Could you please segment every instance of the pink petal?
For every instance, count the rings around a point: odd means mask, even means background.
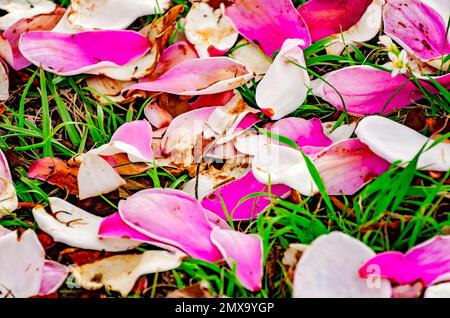
[[[308,146],[326,147],[331,145],[333,143],[331,139],[327,137],[324,133],[322,124],[320,120],[316,118],[308,120],[300,118],[293,117],[282,119],[276,122],[268,128],[271,132],[288,138],[296,142],[299,147]]]
[[[263,270],[263,246],[262,241],[259,235],[248,235],[232,230],[214,229],[211,234],[211,240],[216,245],[231,268],[236,267],[236,275],[237,277],[245,288],[253,292],[260,290],[262,286]]]
[[[308,27],[311,35],[312,41],[317,41],[324,38],[347,30],[359,21],[373,0],[345,0],[341,1],[331,0],[310,0],[300,6],[298,10]]]
[[[20,40],[19,47],[22,54],[32,63],[43,68],[48,71],[59,75],[70,76],[85,73],[98,75],[97,71],[103,67],[116,66],[123,66],[144,56],[150,50],[150,44],[147,38],[143,35],[133,31],[93,31],[83,32],[76,34],[67,34],[52,32],[39,31],[23,34]]]
[[[170,189],[149,189],[137,193],[124,200],[119,203],[119,212],[124,222],[136,230],[154,239],[179,248],[192,257],[212,262],[218,261],[221,257],[219,250],[213,246],[210,240],[210,235],[213,228],[207,218],[203,209],[197,201],[182,191]]]
[[[431,59],[445,55],[450,53],[450,41],[447,35],[448,11],[449,13],[448,3],[444,4],[442,0],[442,6],[446,7],[447,15],[440,16],[445,12],[438,12],[423,1],[415,0],[389,0],[384,7],[384,32],[405,48],[411,53],[416,55],[422,59]]]
[[[376,270],[383,278],[387,278],[394,282],[404,285],[420,280],[424,283],[426,287],[430,286],[436,279],[443,275],[450,273],[450,236],[437,236],[411,249],[405,254],[398,252],[387,252],[379,254],[368,261],[365,265],[361,267],[360,272],[361,277],[366,277]]]
[[[204,95],[200,96],[194,101],[188,104],[193,109],[201,108],[203,107],[222,106],[226,105],[234,96],[234,90],[230,90],[225,92],[209,95]]]
[[[228,213],[232,220],[236,221],[243,220],[250,220],[255,219],[258,215],[266,210],[270,204],[270,201],[266,195],[254,197],[246,200],[238,206],[241,200],[245,197],[252,194],[268,191],[268,187],[256,180],[252,172],[248,172],[245,176],[235,181],[228,183],[209,194],[201,202],[202,206],[225,220],[228,219],[222,207],[222,200],[226,207]],[[290,193],[290,188],[283,185],[271,185],[271,193],[277,196],[284,197]]]
[[[39,293],[39,295],[48,295],[56,292],[62,285],[65,281],[69,271],[67,267],[59,263],[52,261],[45,261],[43,270],[41,283]]]
[[[164,92],[179,95],[195,96],[200,95],[209,95],[228,91],[241,86],[250,80],[254,75],[248,71],[245,66],[233,60],[226,57],[210,57],[212,58],[192,59],[186,60],[172,68],[158,79],[154,81],[138,83],[127,88],[129,90],[133,89],[154,92]]]
[[[152,125],[158,129],[169,126],[170,122],[173,120],[173,116],[168,112],[162,108],[157,105],[157,103],[153,103],[151,104],[146,106],[144,110],[144,113],[147,119]]]
[[[232,21],[242,36],[259,45],[268,56],[273,57],[275,52],[281,48],[286,39],[302,39],[305,43],[303,48],[308,47],[311,41],[308,29],[303,19],[297,11],[290,0],[234,0],[230,6],[226,8],[225,13]]]

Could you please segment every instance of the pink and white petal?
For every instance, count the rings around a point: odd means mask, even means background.
[[[168,112],[157,105],[157,103],[153,103],[151,104],[146,106],[144,110],[144,112],[145,116],[152,126],[153,126],[158,129],[163,128],[169,126],[170,122],[173,120],[173,116]]]
[[[231,91],[227,91],[220,93],[215,94],[198,96],[195,100],[189,103],[189,105],[192,109],[196,109],[205,107],[222,106],[226,105],[234,96],[235,92],[234,90],[229,90]]]
[[[11,174],[7,160],[3,152],[0,149],[0,218],[9,213],[15,211],[18,207],[18,199],[14,184],[13,183]]]
[[[389,0],[384,7],[383,13],[384,17],[384,32],[412,54],[424,60],[433,59],[450,53],[450,38],[447,34],[447,25],[450,14],[450,6],[445,2],[413,0],[409,1],[401,0]]]
[[[374,277],[373,281],[359,277],[358,271],[359,267],[376,254],[366,245],[360,241],[346,234],[339,232],[334,232],[327,235],[320,236],[304,251],[298,263],[295,271],[293,287],[293,297],[298,298],[391,298],[391,284],[386,280]]]
[[[0,298],[26,298],[38,295],[44,268],[45,253],[37,236],[33,230],[26,230],[20,237],[17,231],[4,234],[0,238],[0,253],[2,256],[0,259]]]
[[[241,86],[249,81],[253,78],[253,74],[247,70],[245,66],[227,57],[211,57],[209,58],[189,59],[177,65],[168,71],[155,81],[143,82],[133,85],[127,88],[129,90],[137,89],[152,92],[164,92],[179,95],[193,96],[214,94],[228,91]]]
[[[37,15],[50,13],[56,9],[56,5],[53,1],[47,0],[1,0],[0,3],[0,9],[7,12],[0,19],[0,30],[6,30],[14,24],[20,20],[29,18],[33,17]]]
[[[260,80],[270,67],[271,63],[271,59],[266,56],[257,45],[245,39],[241,39],[236,46],[236,48],[229,54],[232,58],[245,65],[252,72],[256,75],[256,81]]]
[[[110,156],[121,153],[126,153],[131,162],[153,162],[153,152],[151,147],[153,136],[153,132],[150,123],[146,120],[137,120],[135,121],[129,122],[119,127],[113,135],[109,143],[89,152],[98,156]]]
[[[115,252],[130,250],[140,245],[140,242],[128,239],[117,238],[109,239],[105,239],[99,238],[98,234],[100,225],[103,219],[95,215],[85,211],[61,199],[54,197],[50,197],[49,201],[52,214],[48,213],[43,207],[39,206],[33,209],[33,216],[39,228],[43,231],[51,236],[56,242],[60,242],[70,246],[84,249],[93,250]]]
[[[450,298],[450,283],[442,283],[444,284],[440,284],[428,287],[425,291],[424,296],[424,298]]]
[[[120,30],[125,29],[133,23],[138,17],[150,15],[160,14],[169,8],[172,0],[135,0],[123,5],[123,1],[119,0],[105,0],[101,1],[89,0],[78,0],[76,1],[71,1],[70,11],[68,17],[69,25],[86,30],[92,29],[101,30]]]
[[[268,193],[268,186],[259,182],[250,171],[243,177],[219,187],[204,197],[201,201],[202,206],[206,209],[214,213],[225,220],[230,218],[235,221],[246,220],[252,220],[256,218],[268,208],[271,203],[268,194],[251,197],[241,203],[242,199],[255,194]],[[291,192],[289,187],[282,185],[273,185],[269,188],[272,195],[283,197],[288,196]],[[225,213],[223,203],[227,209]]]
[[[43,68],[48,71],[59,75],[68,76],[80,74],[84,73],[98,75],[101,68],[112,66],[114,67],[123,66],[144,56],[150,50],[150,44],[147,38],[143,35],[133,31],[128,31],[88,31],[75,34],[66,34],[53,32],[37,31],[24,34],[20,38],[19,48],[24,57],[34,64]]]
[[[300,6],[298,10],[306,23],[312,38],[314,42],[349,29],[356,24],[362,17],[373,0],[346,0],[342,1],[326,0],[310,0]]]
[[[324,134],[334,142],[339,142],[348,139],[350,139],[355,131],[357,124],[356,122],[352,122],[351,124],[344,124],[335,129],[333,129],[335,126],[337,122],[327,122],[323,123]]]
[[[376,155],[367,146],[357,139],[349,139],[334,144],[317,155],[314,162],[329,195],[352,195],[373,179],[389,170],[390,166],[389,162]]]
[[[124,222],[136,230],[154,239],[179,248],[192,257],[207,261],[214,262],[222,258],[220,253],[215,246],[213,246],[209,238],[212,230],[212,227],[199,203],[194,198],[179,190],[167,189],[149,189],[138,192],[119,203],[119,212]]]
[[[238,39],[239,34],[235,29],[233,25],[223,13],[221,8],[215,9],[205,2],[194,2],[187,15],[184,28],[185,34],[189,42],[194,45],[198,54],[201,58],[212,56],[222,56],[230,49],[231,49]],[[213,48],[214,55],[210,55],[210,48]]]
[[[275,52],[279,50],[287,39],[300,39],[304,41],[302,47],[305,48],[309,46],[311,41],[308,29],[303,19],[297,11],[290,0],[234,0],[231,5],[225,9],[225,13],[232,21],[236,28],[244,37],[260,46],[267,56],[273,57]]]
[[[304,67],[306,66],[302,49],[300,47],[305,41],[298,39],[287,39],[283,44],[281,50],[272,64],[269,68],[265,76],[259,84],[256,90],[256,102],[263,112],[273,120],[277,120],[282,118],[291,113],[303,104],[308,94],[310,83],[309,75]]]
[[[56,292],[64,283],[69,272],[69,268],[57,262],[45,260],[40,287],[39,295],[48,295]]]
[[[331,45],[327,47],[327,53],[331,55],[340,55],[347,45],[362,43],[369,41],[376,37],[379,33],[382,26],[383,6],[386,0],[373,0],[359,21],[350,28],[334,36],[335,39],[331,42]]]
[[[126,183],[107,161],[99,156],[89,152],[76,158],[76,160],[81,162],[77,177],[79,193],[79,197],[81,200],[109,193],[126,184]]]
[[[356,130],[356,134],[360,140],[364,143],[377,155],[391,163],[399,161],[404,165],[413,160],[416,155],[418,155],[422,148],[426,145],[424,151],[419,157],[417,167],[422,170],[447,171],[450,169],[450,144],[442,142],[428,150],[428,149],[434,142],[418,132],[406,126],[389,119],[379,116],[370,116],[362,120],[359,124]]]
[[[232,268],[236,267],[236,276],[245,288],[253,292],[260,290],[262,286],[263,272],[263,246],[261,237],[258,235],[249,235],[231,230],[216,229],[211,232],[211,240],[221,252],[230,267]]]
[[[379,254],[368,260],[359,270],[361,277],[367,277],[369,272],[375,268],[379,273],[381,277],[389,279],[400,284],[406,284],[421,280],[426,287],[431,286],[438,278],[450,273],[450,236],[437,236],[411,249],[405,254],[398,252],[387,252]]]
[[[325,135],[321,121],[316,118],[308,120],[301,118],[291,117],[282,119],[276,122],[268,128],[272,133],[286,137],[292,140],[300,147],[307,146],[326,147],[330,146],[333,142],[330,138]]]

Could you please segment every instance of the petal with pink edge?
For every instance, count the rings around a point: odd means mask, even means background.
[[[22,19],[27,19],[33,17],[37,15],[50,13],[56,9],[56,5],[53,1],[47,0],[0,0],[0,9],[7,12],[0,19],[0,30],[5,30],[17,22]]]
[[[430,1],[410,0],[389,0],[384,7],[384,31],[388,35],[411,53],[425,60],[436,58],[450,53],[450,38],[447,33],[447,25],[450,14],[450,6],[444,1],[434,1],[438,6],[429,6]]]
[[[413,160],[415,156],[419,154],[422,148],[427,145],[418,160],[417,167],[422,170],[447,171],[450,169],[450,144],[442,142],[430,148],[434,142],[418,132],[406,126],[389,119],[379,116],[370,116],[362,120],[359,124],[356,130],[356,134],[362,142],[366,144],[377,155],[391,163],[399,161],[404,165]]]
[[[291,113],[303,104],[309,92],[310,81],[305,62],[303,52],[300,47],[304,40],[288,39],[283,44],[281,50],[256,89],[256,102],[263,112],[273,120],[277,120]]]
[[[376,270],[380,276],[403,285],[420,280],[424,283],[426,287],[430,286],[437,278],[446,274],[450,273],[450,236],[437,236],[411,249],[405,254],[398,252],[387,252],[376,255],[365,263],[359,270],[361,277],[367,277],[371,271]]]
[[[33,209],[33,215],[36,222],[40,229],[48,234],[57,242],[63,243],[73,247],[92,250],[116,252],[132,249],[140,245],[140,242],[127,239],[118,238],[110,239],[100,239],[98,236],[99,227],[103,219],[85,211],[59,198],[51,197],[49,201],[52,213],[48,213],[43,207],[39,206]]]
[[[22,35],[19,44],[19,49],[26,59],[50,72],[60,75],[67,76],[75,75],[84,73],[89,74],[99,75],[99,69],[106,67],[116,67],[125,65],[144,56],[150,50],[150,43],[146,37],[134,31],[88,31],[70,35],[61,33],[41,31],[27,33]]]
[[[227,91],[220,93],[215,94],[198,96],[195,100],[189,103],[189,105],[192,109],[196,109],[204,107],[223,106],[227,104],[234,96],[235,93],[234,90],[229,90],[231,91]]]
[[[179,190],[167,189],[151,189],[141,191],[120,202],[119,205],[119,212],[124,222],[136,230],[154,239],[179,248],[192,257],[207,261],[214,262],[222,258],[219,251],[211,242],[210,237],[212,227],[199,203],[194,198]],[[164,202],[163,206],[160,202]]]
[[[48,261],[46,260],[44,264],[41,283],[40,286],[39,295],[48,295],[56,292],[62,285],[65,281],[69,271],[67,267],[59,263],[52,261]]]
[[[129,91],[134,89],[152,92],[164,92],[179,95],[195,96],[200,95],[209,95],[228,91],[241,86],[249,81],[253,78],[253,74],[247,70],[245,66],[227,57],[212,57],[208,58],[189,59],[177,65],[168,71],[155,81],[143,82],[133,85],[127,88]]]
[[[231,5],[226,8],[225,13],[232,21],[238,31],[246,38],[252,42],[259,45],[268,57],[273,57],[275,52],[279,51],[286,39],[300,39],[304,41],[302,48],[309,47],[311,41],[308,29],[303,19],[293,5],[291,0],[233,0]]]
[[[221,252],[230,267],[232,268],[236,267],[236,276],[245,288],[253,292],[260,290],[262,286],[263,270],[263,246],[261,238],[259,235],[249,235],[232,230],[214,229],[211,234],[211,240]]]
[[[304,251],[296,267],[293,286],[293,297],[298,298],[390,298],[392,293],[390,283],[385,279],[372,280],[361,278],[358,274],[358,268],[376,254],[369,247],[360,241],[346,234],[339,232],[334,232],[327,235],[320,236]]]

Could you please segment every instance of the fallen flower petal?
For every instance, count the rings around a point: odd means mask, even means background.
[[[131,291],[139,277],[148,274],[168,271],[176,268],[180,266],[185,255],[181,253],[174,254],[164,251],[158,251],[147,251],[141,254],[116,255],[88,264],[83,265],[79,267],[71,267],[70,270],[77,284],[86,289],[91,290],[95,290],[104,287],[109,291],[116,291],[120,293],[122,297],[126,297]]]
[[[9,97],[9,81],[8,72],[6,67],[2,62],[0,59],[0,101],[4,101],[8,99]]]
[[[347,124],[340,125],[338,128],[334,129],[336,122],[325,122],[327,123],[323,123],[324,133],[334,142],[339,142],[351,138],[357,126],[357,123],[355,122],[352,123],[347,125]]]
[[[235,94],[234,90],[231,90],[215,94],[198,96],[195,100],[195,101],[190,102],[189,105],[192,109],[196,109],[204,107],[223,106],[230,102],[232,98],[233,98]]]
[[[115,252],[132,249],[140,245],[140,242],[127,239],[102,239],[98,237],[99,228],[103,219],[74,206],[67,202],[59,198],[51,197],[49,201],[52,214],[48,213],[43,207],[39,206],[33,209],[33,215],[39,228],[51,236],[56,242],[60,242],[70,246],[84,249]]]
[[[362,142],[369,146],[370,149],[379,156],[391,163],[399,161],[404,165],[413,160],[415,156],[419,154],[422,148],[427,145],[422,153],[419,157],[417,165],[417,169],[439,171],[448,171],[450,168],[450,144],[442,142],[429,149],[433,142],[423,135],[408,127],[389,119],[378,116],[371,116],[362,120],[359,124],[356,130],[356,134]]]
[[[283,44],[281,50],[272,64],[269,68],[265,76],[259,84],[256,91],[256,102],[263,112],[273,120],[278,120],[294,111],[303,104],[308,94],[310,83],[309,75],[307,71],[302,49],[299,47],[305,42],[302,40],[287,39]]]
[[[440,284],[428,287],[425,291],[424,296],[424,298],[450,298],[450,283],[442,283],[444,284]]]
[[[139,97],[145,97],[145,93],[141,93],[137,91],[133,92],[132,96],[124,96],[126,95],[123,91],[125,88],[135,83],[134,81],[121,81],[110,78],[102,75],[96,75],[86,79],[86,84],[91,92],[94,98],[102,104],[107,105],[111,104],[111,102],[120,104],[124,103],[128,103],[132,102]]]
[[[236,276],[245,288],[253,292],[260,290],[262,286],[263,272],[263,244],[260,235],[248,235],[236,231],[230,230],[214,229],[211,234],[211,240],[221,252],[230,267],[232,268],[236,267]]]
[[[333,232],[333,233],[321,236],[314,241],[303,253],[297,265],[294,276],[293,297],[298,298],[389,298],[391,295],[391,286],[388,281],[381,279],[373,282],[363,278],[359,277],[358,272],[359,267],[376,254],[370,248],[360,241],[340,232]]]
[[[55,10],[56,4],[49,0],[13,0],[15,1],[7,0],[0,0],[0,9],[7,12],[7,13],[0,18],[0,30],[5,30],[20,20],[30,18],[37,15],[50,13]]]
[[[12,178],[8,163],[3,151],[0,150],[0,218],[9,213],[15,211],[18,207],[18,200],[14,184]]]
[[[69,272],[69,269],[65,266],[56,262],[52,261],[45,261],[43,270],[42,274],[42,278],[40,286],[39,295],[48,295],[56,292],[62,285],[64,283]]]
[[[271,59],[266,56],[257,45],[244,39],[237,43],[234,50],[229,55],[234,59],[243,64],[252,72],[256,75],[256,81],[259,81],[269,68],[271,64]]]
[[[145,107],[144,112],[145,115],[147,119],[154,127],[158,129],[163,128],[169,126],[170,122],[173,120],[173,116],[168,112],[160,107],[155,103],[153,103]]]
[[[233,0],[231,5],[225,8],[225,13],[232,21],[239,33],[249,40],[261,46],[266,55],[273,58],[275,51],[279,50],[287,39],[299,39],[303,40],[302,48],[308,47],[311,41],[308,29],[304,21],[293,5],[291,0]]]

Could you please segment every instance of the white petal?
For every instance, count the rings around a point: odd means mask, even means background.
[[[428,287],[425,292],[424,297],[425,298],[450,298],[450,283],[445,283],[441,284]]]
[[[0,0],[0,9],[9,12],[0,18],[0,30],[5,30],[15,23],[22,19],[29,18],[41,14],[49,13],[54,11],[56,7],[55,3],[49,0]]]
[[[325,122],[327,123],[323,123],[324,131],[325,134],[336,143],[340,141],[342,141],[351,138],[351,137],[355,131],[357,125],[356,122],[349,124],[350,125],[345,124],[340,126],[334,130],[333,129],[334,125],[335,127],[336,122]]]
[[[98,233],[99,227],[103,219],[102,218],[87,212],[61,199],[52,196],[49,200],[52,214],[49,214],[44,208],[39,206],[33,209],[33,215],[37,224],[41,230],[47,233],[57,242],[61,242],[70,246],[84,249],[114,252],[125,251],[139,246],[142,243],[127,239],[110,239],[108,238],[102,239],[98,237]]]
[[[282,48],[263,79],[259,84],[256,91],[256,102],[259,107],[274,120],[281,119],[295,110],[300,107],[307,97],[310,80],[307,71],[301,67],[306,67],[302,49],[298,47],[304,43],[302,40],[292,39],[287,39]]]
[[[248,40],[242,39],[236,46],[237,48],[232,51],[230,55],[232,58],[245,65],[252,72],[256,75],[256,81],[260,80],[262,75],[266,73],[271,65],[271,61],[256,44],[246,41]]]
[[[413,129],[386,118],[379,116],[371,116],[362,120],[359,124],[356,130],[356,134],[362,142],[369,146],[373,152],[391,163],[400,161],[405,165],[412,160],[420,151],[423,146],[427,143],[426,150],[433,142]],[[425,170],[446,171],[450,170],[450,144],[446,143],[441,143],[422,153],[419,158],[418,164],[418,168]]]
[[[338,232],[334,232],[328,235],[324,235],[316,239],[304,252],[297,265],[294,278],[294,289],[293,296],[296,298],[387,298],[391,296],[391,286],[388,281],[381,279],[370,281],[359,276],[359,268],[370,259],[376,255],[370,248],[358,240],[351,237],[346,234]]]
[[[4,64],[0,62],[0,101],[4,101],[9,98],[9,78]]]
[[[240,153],[252,156],[255,156],[260,148],[268,145],[272,143],[271,139],[264,135],[259,134],[254,131],[248,131],[241,135],[236,138],[234,142],[235,143],[235,147]]]

